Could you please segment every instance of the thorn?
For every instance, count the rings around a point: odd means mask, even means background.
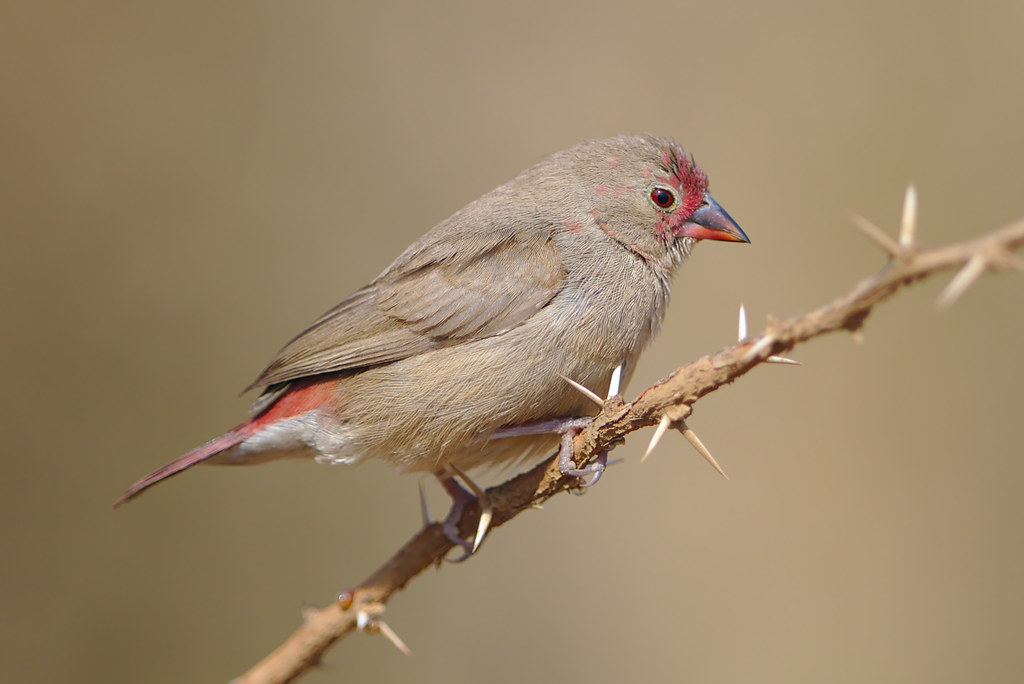
[[[652,437],[644,454],[641,459],[641,462],[644,462],[648,456],[652,453],[671,424],[672,420],[667,415],[663,415]]]
[[[477,529],[470,555],[474,554],[481,545],[493,519],[493,508],[490,504],[486,492],[481,488],[459,467],[454,464],[450,466],[453,470],[476,497],[479,503],[480,513]]]
[[[617,464],[624,462],[625,458],[614,458],[616,459],[609,460],[606,465],[606,467],[610,467]]]
[[[409,656],[413,653],[404,642],[384,621],[378,620],[376,622],[376,626],[380,633],[384,636],[401,652],[405,655]]]
[[[802,363],[798,361],[784,357],[776,355],[772,355],[765,359],[765,363],[771,363],[789,365],[802,365]]]
[[[621,363],[613,370],[609,385],[608,394],[608,398],[609,398],[619,395],[620,390],[621,376],[623,366]]]
[[[600,407],[604,407],[604,400],[600,398],[600,396],[581,384],[563,375],[559,374],[559,376],[571,386],[577,390]]]
[[[418,485],[421,513],[424,527],[429,526],[433,522],[431,513],[423,485],[422,480],[418,480]]]
[[[911,183],[907,188],[905,195],[900,226],[899,239],[899,246],[905,251],[913,248],[916,239],[915,235],[917,220],[917,195],[915,186]]]
[[[741,304],[739,309],[738,332],[738,342],[743,343],[747,338],[748,331],[746,314],[744,305]],[[772,355],[765,359],[765,363],[771,363],[795,365],[802,365],[800,362],[780,356]]]
[[[411,651],[407,646],[397,635],[384,621],[372,617],[364,610],[357,612],[356,621],[356,625],[359,630],[369,634],[375,634],[379,633],[386,637],[389,641],[405,655],[411,655]]]
[[[493,511],[490,507],[482,508],[477,530],[473,543],[472,552],[476,553],[483,541],[490,526],[493,516]]]
[[[531,503],[529,507],[532,509],[539,510],[543,510],[544,506],[540,503]]]
[[[727,475],[698,437],[695,432],[691,429],[683,422],[677,428],[683,435],[705,459],[713,467],[726,479],[729,479]]]
[[[772,335],[766,334],[753,344],[753,345],[740,360],[740,364],[745,364],[755,360],[774,343],[775,339]]]
[[[886,252],[891,257],[897,257],[902,251],[901,247],[879,228],[865,218],[856,213],[852,213],[851,218],[854,224],[858,229]]]
[[[941,309],[945,309],[951,306],[980,276],[986,270],[987,264],[986,257],[978,253],[973,255],[961,269],[950,281],[937,300],[937,306]]]

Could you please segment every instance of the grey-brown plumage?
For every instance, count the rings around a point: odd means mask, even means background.
[[[330,311],[289,342],[250,387],[265,387],[250,420],[139,481],[120,501],[196,463],[252,463],[279,458],[313,457],[322,462],[351,463],[376,456],[406,471],[434,471],[451,464],[467,468],[541,455],[557,448],[557,434],[491,439],[495,429],[593,413],[595,407],[561,377],[565,376],[596,390],[606,387],[614,368],[622,364],[627,381],[640,353],[657,331],[667,306],[671,277],[698,239],[747,241],[746,236],[708,194],[706,176],[674,142],[651,136],[622,136],[586,142],[551,156],[449,217],[413,244],[375,280]]]

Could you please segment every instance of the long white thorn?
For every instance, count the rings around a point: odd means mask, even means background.
[[[558,375],[570,385],[596,404],[599,408],[604,406],[604,400],[590,389],[566,376],[560,374]]]
[[[694,447],[707,462],[726,479],[729,479],[727,475],[698,437],[695,432],[683,422],[678,428],[683,435]]]
[[[489,507],[484,508],[481,504],[481,510],[480,517],[476,534],[474,538],[472,552],[476,553],[483,541],[489,529],[493,516],[493,510]]]
[[[493,509],[490,505],[486,492],[473,481],[463,469],[453,464],[450,466],[453,470],[477,498],[480,509],[480,515],[473,545],[472,553],[475,553],[482,543],[490,526],[493,516]]]
[[[739,308],[738,329],[738,342],[743,343],[747,338],[748,329],[747,324],[747,319],[744,305],[742,303]],[[782,356],[774,355],[765,359],[765,363],[769,363],[795,365],[803,365],[799,362]]]
[[[975,253],[950,281],[937,300],[937,306],[941,309],[946,309],[956,302],[960,297],[981,275],[986,270],[987,264],[986,257],[980,253]]]
[[[641,463],[645,461],[647,457],[651,454],[658,444],[671,424],[672,420],[667,415],[663,415],[653,435],[652,436],[647,448],[641,459]]]
[[[911,249],[914,245],[916,240],[916,231],[918,207],[916,187],[911,183],[907,188],[905,195],[902,213],[899,236],[899,246],[905,250]]]
[[[356,616],[356,625],[359,630],[369,634],[375,634],[379,633],[386,637],[389,641],[405,655],[411,655],[411,651],[408,647],[388,625],[382,620],[370,616],[367,611],[359,611]]]
[[[902,251],[900,245],[879,228],[865,218],[856,213],[852,213],[851,217],[854,224],[859,230],[879,246],[892,257],[899,255]]]
[[[609,385],[608,394],[608,398],[609,398],[619,395],[621,380],[621,376],[623,368],[622,363],[613,370]]]
[[[751,346],[752,347],[745,353],[740,362],[742,364],[749,363],[757,358],[774,343],[774,336],[766,334]]]
[[[375,624],[380,633],[390,641],[399,651],[408,656],[412,654],[412,652],[404,642],[387,623],[381,620],[377,620]]]

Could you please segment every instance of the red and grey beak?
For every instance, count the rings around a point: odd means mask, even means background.
[[[731,241],[749,243],[749,239],[732,217],[719,205],[709,193],[705,193],[703,203],[682,225],[679,230],[678,235],[705,240]]]

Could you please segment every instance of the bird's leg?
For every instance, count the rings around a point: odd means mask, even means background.
[[[588,425],[594,420],[591,416],[577,418],[559,418],[550,420],[527,423],[497,429],[491,434],[490,439],[499,439],[513,437],[546,434],[562,434],[568,431],[577,431]]]
[[[465,472],[454,465],[434,472],[444,489],[452,499],[452,505],[442,525],[443,532],[448,539],[463,549],[463,554],[450,562],[462,562],[475,553],[483,541],[493,516],[493,511],[487,499],[486,493],[471,480]],[[458,526],[466,506],[475,501],[480,505],[480,517],[476,534],[472,543],[460,537]],[[456,476],[463,480],[473,491],[469,491],[456,480]]]
[[[592,417],[563,418],[501,428],[492,433],[491,439],[497,439],[520,436],[543,434],[561,434],[561,441],[558,456],[559,469],[562,474],[580,478],[582,488],[591,486],[599,480],[607,465],[607,450],[600,453],[596,461],[583,468],[577,468],[573,458],[574,453],[573,442],[575,435],[593,421]],[[590,475],[594,476],[589,480],[585,479]]]

